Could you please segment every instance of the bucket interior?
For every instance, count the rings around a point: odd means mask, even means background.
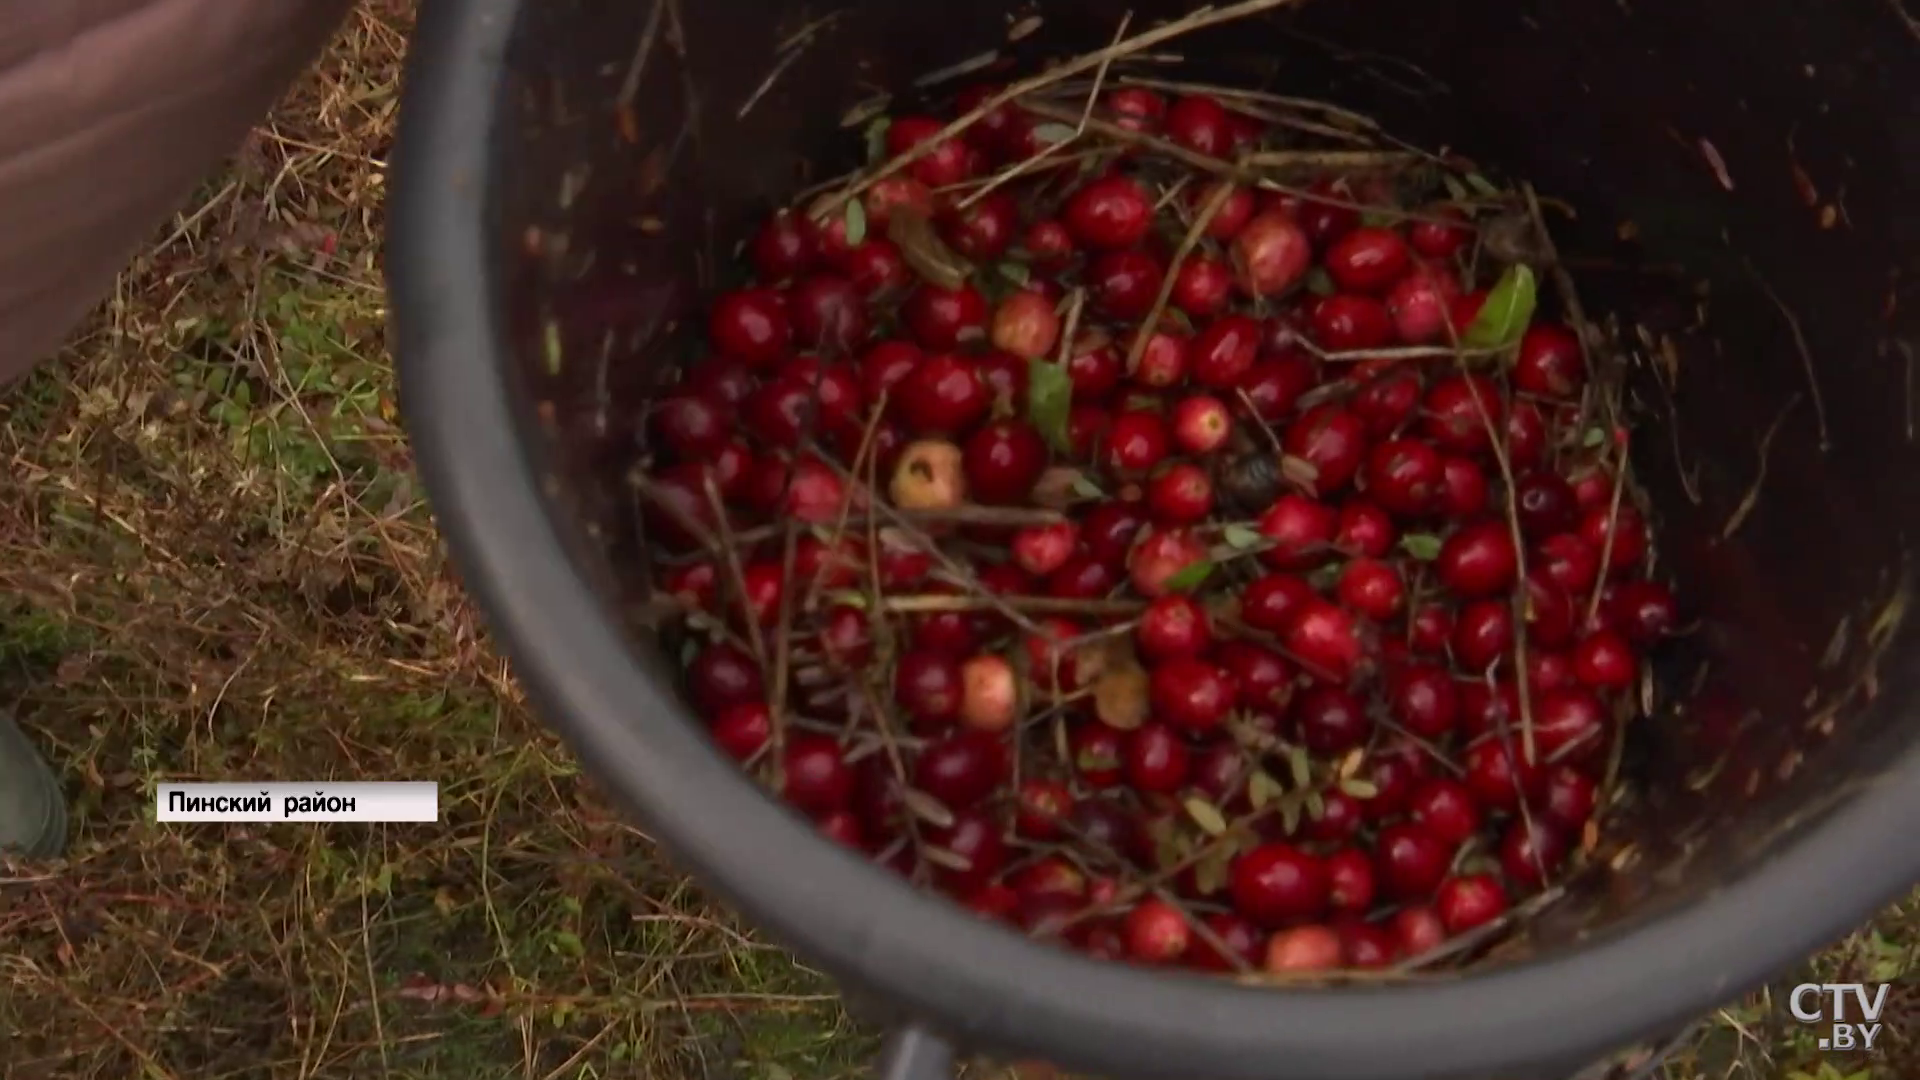
[[[1575,949],[1583,937],[1703,899],[1880,776],[1920,730],[1863,706],[1890,689],[1886,658],[1913,646],[1903,627],[1906,543],[1917,510],[1914,391],[1912,253],[1920,250],[1920,106],[1914,44],[1883,4],[1740,0],[1692,2],[1324,0],[1178,40],[1154,73],[1315,97],[1366,112],[1423,146],[1449,145],[1577,208],[1552,222],[1591,312],[1616,314],[1636,346],[1630,404],[1644,419],[1634,467],[1654,497],[1663,573],[1676,581],[1690,629],[1664,659],[1654,718],[1636,725],[1626,764],[1647,790],[1566,900],[1527,930],[1534,949]],[[635,460],[635,421],[674,365],[699,354],[702,301],[727,282],[735,243],[794,190],[858,164],[858,136],[840,121],[857,102],[991,49],[1016,60],[1018,73],[1107,43],[1124,6],[1081,1],[1018,9],[995,4],[581,2],[524,5],[489,200],[519,370],[511,373],[557,520],[611,609],[627,612],[641,600],[634,491],[622,479]],[[634,622],[634,659],[667,677],[670,667]],[[1187,4],[1135,2],[1134,27],[1186,11]],[[1008,27],[1032,14],[1041,28],[1009,45]]]

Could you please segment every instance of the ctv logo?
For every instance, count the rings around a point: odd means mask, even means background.
[[[1872,1050],[1883,1025],[1878,1023],[1889,988],[1881,983],[1870,997],[1865,984],[1799,984],[1791,992],[1789,1004],[1794,1018],[1811,1025],[1826,1020],[1830,1025],[1830,1035],[1819,1039],[1819,1049],[1850,1050]],[[1831,1004],[1831,1014],[1827,1013],[1828,998]]]

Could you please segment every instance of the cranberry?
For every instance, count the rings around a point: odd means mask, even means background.
[[[1332,911],[1357,915],[1363,914],[1373,906],[1376,888],[1374,870],[1371,861],[1366,854],[1354,848],[1342,848],[1329,855],[1325,861],[1329,887],[1329,906]]]
[[[1538,560],[1529,570],[1538,569],[1545,578],[1566,592],[1582,595],[1593,586],[1598,576],[1598,553],[1583,539],[1574,533],[1560,533],[1542,541],[1536,554]]]
[[[903,208],[918,216],[932,218],[935,212],[935,199],[928,186],[911,176],[896,175],[877,180],[868,191],[864,203],[870,232],[883,233],[887,230],[896,211]]]
[[[1368,495],[1393,514],[1408,518],[1419,517],[1431,511],[1444,485],[1444,471],[1441,456],[1427,443],[1409,439],[1396,439],[1376,444],[1368,457],[1365,480]]]
[[[1204,395],[1195,395],[1179,401],[1171,411],[1171,433],[1174,442],[1183,452],[1197,456],[1210,453],[1222,446],[1231,434],[1232,426],[1229,410],[1219,399]]]
[[[1030,225],[1021,243],[1022,248],[1036,267],[1045,270],[1057,270],[1072,258],[1075,249],[1072,236],[1066,226],[1057,220],[1045,219]]]
[[[867,400],[878,402],[884,394],[888,394],[924,360],[924,353],[917,346],[905,341],[895,339],[880,342],[868,350],[860,360],[861,383],[864,396]]]
[[[1111,501],[1096,504],[1081,521],[1079,539],[1089,555],[1112,567],[1122,567],[1128,564],[1130,552],[1140,532],[1148,524],[1145,514],[1137,504]]]
[[[1444,543],[1433,566],[1439,581],[1456,595],[1471,598],[1490,596],[1510,589],[1515,582],[1518,568],[1518,554],[1514,547],[1507,522],[1486,520],[1464,526],[1451,535]]]
[[[714,612],[718,595],[718,581],[716,569],[712,563],[700,563],[667,569],[660,591],[703,611]]]
[[[782,501],[782,512],[798,521],[808,524],[818,525],[839,520],[847,501],[846,489],[838,474],[822,462],[813,458],[806,458],[795,464]]]
[[[1530,537],[1560,533],[1572,526],[1577,506],[1572,489],[1560,476],[1550,472],[1534,472],[1519,478],[1515,486],[1515,499],[1518,519],[1524,533]]]
[[[992,733],[1006,731],[1017,718],[1019,707],[1019,689],[1012,667],[1005,658],[992,654],[982,654],[968,659],[960,668],[963,688],[960,719],[970,729]]]
[[[1649,545],[1648,531],[1642,517],[1630,506],[1622,504],[1618,508],[1598,507],[1587,512],[1577,529],[1580,535],[1605,561],[1610,576],[1623,576],[1639,565],[1645,558]]]
[[[1475,462],[1463,457],[1444,457],[1443,462],[1443,483],[1439,510],[1446,516],[1454,520],[1461,520],[1479,516],[1486,508],[1490,500],[1489,482],[1486,474]]]
[[[1610,629],[1600,629],[1591,633],[1575,646],[1572,657],[1572,672],[1579,681],[1596,690],[1622,690],[1632,685],[1636,676],[1637,660],[1631,645],[1624,636]]]
[[[987,387],[974,364],[965,357],[949,354],[928,357],[895,387],[901,418],[908,428],[920,435],[955,434],[968,430],[984,418],[991,404]]]
[[[1352,499],[1341,505],[1334,544],[1343,552],[1377,559],[1383,558],[1392,550],[1396,537],[1396,531],[1387,512],[1374,504],[1360,499]]]
[[[1109,175],[1086,184],[1069,199],[1063,211],[1063,221],[1077,242],[1089,248],[1112,251],[1133,247],[1146,237],[1153,219],[1153,200],[1139,182],[1123,176]]]
[[[859,289],[847,278],[829,274],[819,274],[801,280],[792,287],[788,305],[794,339],[803,346],[844,352],[860,343],[867,336],[868,326],[865,302]]]
[[[1393,935],[1386,929],[1377,925],[1348,919],[1337,927],[1342,945],[1344,963],[1348,967],[1359,970],[1372,970],[1386,968],[1393,962],[1396,945]]]
[[[1400,909],[1391,920],[1391,929],[1399,952],[1403,958],[1415,958],[1431,952],[1444,944],[1447,934],[1443,920],[1433,908],[1425,905],[1416,905]]]
[[[1405,589],[1398,572],[1392,564],[1375,559],[1362,557],[1351,560],[1344,566],[1336,589],[1341,603],[1363,616],[1378,622],[1385,622],[1398,612],[1404,600]]]
[[[1443,653],[1450,641],[1454,626],[1454,617],[1449,608],[1437,603],[1423,605],[1413,612],[1409,622],[1409,645],[1415,652],[1427,655]]]
[[[1116,586],[1118,576],[1111,567],[1086,555],[1076,555],[1046,579],[1046,594],[1057,598],[1075,600],[1089,600],[1105,597]]]
[[[1228,112],[1217,99],[1204,95],[1189,95],[1179,98],[1167,111],[1164,127],[1167,137],[1177,144],[1197,153],[1213,157],[1224,157],[1231,150],[1231,122]]]
[[[1361,803],[1351,796],[1337,790],[1331,790],[1320,794],[1317,814],[1310,805],[1308,818],[1303,824],[1303,830],[1309,839],[1326,843],[1344,843],[1356,836],[1364,823],[1365,815]]]
[[[1574,682],[1571,661],[1565,653],[1546,649],[1529,647],[1525,671],[1529,686],[1542,691],[1568,686]]]
[[[1283,444],[1287,453],[1308,462],[1316,470],[1312,485],[1316,493],[1323,496],[1344,487],[1358,471],[1366,455],[1366,431],[1364,423],[1354,414],[1337,403],[1329,402],[1312,408],[1285,432]]]
[[[1120,87],[1107,92],[1105,105],[1117,118],[1118,125],[1133,131],[1148,133],[1156,131],[1167,110],[1165,99],[1154,91],[1140,87]]]
[[[957,858],[957,865],[941,865],[936,872],[941,884],[951,891],[967,892],[985,885],[999,872],[1006,860],[1007,852],[999,825],[986,815],[970,811],[955,813],[952,826],[928,831],[927,842]]]
[[[1211,637],[1207,613],[1196,601],[1184,595],[1170,594],[1151,601],[1135,630],[1136,642],[1143,657],[1150,662],[1199,655],[1207,650]]]
[[[1517,688],[1511,679],[1501,679],[1489,685],[1483,677],[1460,682],[1457,687],[1460,705],[1460,726],[1468,737],[1474,739],[1516,730],[1520,715]]]
[[[1468,672],[1483,673],[1504,658],[1515,637],[1511,608],[1505,600],[1489,600],[1472,601],[1461,609],[1450,640],[1455,659]]]
[[[1011,133],[1020,110],[1010,102],[1005,102],[989,110],[962,136],[980,149],[991,151],[1004,147]],[[965,115],[979,111],[1005,90],[1005,86],[989,83],[981,83],[969,86],[956,95],[955,106],[958,113]]]
[[[1155,520],[1163,525],[1180,525],[1193,524],[1204,520],[1213,509],[1213,485],[1205,470],[1191,464],[1177,463],[1155,474],[1149,482],[1146,494],[1147,504]]]
[[[1075,728],[1069,738],[1075,770],[1088,786],[1097,789],[1106,789],[1120,782],[1123,771],[1124,734],[1098,722],[1088,722]]]
[[[810,268],[815,253],[808,233],[799,217],[783,210],[770,217],[755,235],[750,246],[750,256],[759,277],[775,283],[789,279]]]
[[[1421,899],[1431,895],[1446,874],[1453,856],[1452,847],[1430,832],[1418,826],[1404,823],[1388,826],[1381,830],[1376,848],[1377,876],[1388,894],[1403,900]]]
[[[1222,643],[1215,657],[1239,688],[1238,702],[1244,707],[1256,710],[1285,711],[1292,694],[1292,669],[1280,655],[1259,645],[1240,641]]]
[[[967,147],[959,138],[947,137],[939,140],[907,166],[907,171],[916,179],[931,188],[939,188],[960,183],[969,178],[973,171]],[[932,117],[910,115],[893,118],[886,131],[886,147],[890,156],[898,157],[937,137],[948,125]]]
[[[968,489],[978,502],[1004,505],[1025,503],[1046,466],[1046,446],[1039,434],[1029,425],[1014,421],[997,421],[982,428],[969,438],[963,450]]]
[[[876,239],[865,242],[853,249],[846,260],[845,273],[860,297],[870,302],[877,298],[903,290],[915,280],[899,248],[889,240]]]
[[[1268,942],[1263,966],[1266,971],[1275,973],[1327,971],[1339,967],[1344,955],[1344,946],[1338,933],[1330,927],[1316,924],[1296,927],[1276,933]]]
[[[697,709],[705,716],[715,717],[731,706],[764,702],[765,692],[760,668],[744,651],[723,641],[706,646],[695,655],[687,670],[688,691]]]
[[[932,743],[922,750],[914,766],[914,784],[949,808],[957,810],[972,806],[989,796],[1002,781],[1007,765],[1005,749],[996,735],[974,730],[963,730]]]
[[[1310,190],[1311,197],[1302,201],[1296,214],[1302,225],[1317,246],[1325,247],[1362,224],[1361,211],[1350,205],[1337,205],[1333,200],[1345,203],[1351,202],[1351,193],[1346,179],[1316,182]]]
[[[1138,333],[1146,339],[1144,345],[1137,345],[1139,350],[1138,360],[1131,374],[1133,381],[1144,387],[1162,389],[1176,385],[1186,377],[1188,339],[1163,330],[1148,330],[1143,328]]]
[[[1257,361],[1241,380],[1238,389],[1254,415],[1266,422],[1278,421],[1291,411],[1301,396],[1314,385],[1318,377],[1312,362],[1303,356],[1285,359]]]
[[[1170,964],[1182,958],[1190,948],[1193,935],[1182,911],[1173,905],[1151,897],[1140,901],[1127,915],[1124,929],[1128,955],[1139,962],[1151,965]]]
[[[1070,457],[1077,461],[1087,461],[1093,458],[1107,439],[1111,426],[1111,416],[1106,409],[1098,405],[1082,403],[1071,406],[1068,419],[1068,440],[1070,444]]]
[[[1315,600],[1304,604],[1283,637],[1289,650],[1318,677],[1340,683],[1348,682],[1360,663],[1362,648],[1352,615],[1327,601]]]
[[[1167,456],[1170,438],[1165,421],[1160,413],[1143,410],[1127,410],[1114,415],[1108,437],[1107,453],[1109,465],[1120,473],[1143,473],[1151,469]]]
[[[1606,709],[1592,693],[1582,688],[1562,688],[1541,694],[1532,704],[1535,750],[1542,763],[1579,763],[1592,761],[1606,752],[1609,720]]]
[[[811,733],[789,733],[782,758],[783,772],[782,796],[790,803],[807,814],[819,816],[845,809],[852,799],[853,778],[836,741],[832,737]]]
[[[1223,312],[1230,301],[1234,282],[1234,272],[1225,262],[1203,255],[1193,255],[1184,260],[1176,272],[1169,300],[1178,308],[1195,318],[1211,318]]]
[[[1369,293],[1383,292],[1407,273],[1411,265],[1411,258],[1405,240],[1389,228],[1363,227],[1346,234],[1330,247],[1325,257],[1327,271],[1339,287],[1352,292]]]
[[[665,398],[654,409],[651,426],[654,437],[679,459],[694,461],[710,459],[725,445],[731,433],[726,408],[719,399],[696,392],[683,392]]]
[[[1072,385],[1072,398],[1083,403],[1104,400],[1118,387],[1124,375],[1123,360],[1103,333],[1084,334],[1069,351],[1068,372]]]
[[[1190,186],[1186,199],[1189,210],[1196,217],[1220,195],[1220,189],[1224,184],[1229,190],[1217,207],[1205,230],[1205,236],[1224,242],[1232,240],[1252,218],[1256,209],[1256,199],[1250,190],[1226,180],[1216,180],[1203,185]]]
[[[1249,626],[1272,633],[1283,632],[1292,622],[1295,615],[1307,601],[1317,599],[1314,589],[1304,578],[1292,574],[1276,573],[1258,578],[1244,588],[1241,598],[1241,617]]]
[[[1401,669],[1389,682],[1388,702],[1397,720],[1412,734],[1429,739],[1439,739],[1451,732],[1457,723],[1459,706],[1453,680],[1443,668],[1430,664],[1411,664]]]
[[[1666,586],[1650,581],[1628,581],[1620,585],[1610,605],[1614,620],[1633,642],[1642,646],[1651,645],[1673,632],[1679,617],[1673,593]]]
[[[1249,920],[1230,912],[1218,912],[1206,916],[1203,921],[1211,935],[1193,934],[1184,960],[1193,968],[1210,971],[1230,971],[1254,965],[1262,953],[1263,936]]]
[[[1015,535],[1010,547],[1014,563],[1027,573],[1035,577],[1045,577],[1061,567],[1074,555],[1077,539],[1075,527],[1069,521],[1025,528]]]
[[[1483,453],[1490,447],[1489,424],[1496,430],[1503,424],[1502,400],[1497,386],[1487,377],[1455,375],[1442,380],[1431,389],[1424,404],[1426,432],[1437,446],[1450,452],[1468,455]]]
[[[751,288],[725,293],[714,302],[709,315],[709,334],[716,349],[723,354],[763,367],[778,361],[785,355],[792,341],[793,329],[780,294],[771,289]]]
[[[966,342],[980,340],[987,336],[989,311],[985,297],[969,284],[950,289],[931,284],[922,284],[907,299],[902,309],[903,320],[915,338],[927,349],[939,351],[953,350]]]
[[[813,430],[816,411],[816,398],[811,389],[797,380],[783,376],[764,384],[751,395],[743,405],[742,412],[750,428],[761,437],[776,446],[792,448],[796,446]]]
[[[1020,358],[1033,359],[1050,356],[1057,342],[1061,327],[1061,320],[1053,305],[1039,294],[1027,291],[1015,291],[1004,300],[994,314],[991,331],[991,340],[995,347]]]
[[[1128,780],[1136,790],[1148,793],[1171,794],[1185,785],[1191,768],[1191,756],[1187,745],[1173,729],[1161,723],[1146,723],[1128,735],[1124,752],[1125,769]]]
[[[1266,843],[1253,848],[1236,858],[1230,869],[1230,891],[1236,912],[1260,925],[1275,926],[1320,916],[1327,908],[1329,888],[1326,866],[1318,857],[1283,843]]]
[[[716,744],[733,759],[744,763],[753,757],[770,741],[772,728],[769,710],[762,702],[746,702],[726,707],[714,719],[709,730]]]
[[[1481,814],[1473,792],[1461,782],[1445,777],[1435,777],[1421,782],[1409,796],[1409,814],[1415,823],[1445,843],[1457,847],[1478,833],[1481,823]]]
[[[1506,891],[1495,878],[1489,875],[1471,875],[1463,877],[1451,878],[1442,884],[1436,897],[1435,906],[1448,933],[1461,934],[1492,922],[1504,915],[1509,905]]]
[[[1299,729],[1301,741],[1313,752],[1328,755],[1338,755],[1363,744],[1371,733],[1373,725],[1361,701],[1341,687],[1329,685],[1314,685],[1302,691],[1293,705],[1292,716]]]
[[[1597,804],[1597,789],[1593,780],[1574,767],[1562,765],[1549,770],[1542,784],[1539,799],[1539,811],[1548,822],[1572,833],[1581,830],[1592,816]]]
[[[1308,569],[1325,561],[1337,530],[1338,514],[1325,504],[1302,495],[1290,494],[1277,499],[1260,518],[1256,528],[1274,545],[1261,554],[1269,564],[1281,569]]]
[[[1543,323],[1530,326],[1522,337],[1516,354],[1512,376],[1515,386],[1523,391],[1544,396],[1566,398],[1577,397],[1585,380],[1584,362],[1578,337],[1571,329],[1558,324]]]
[[[1211,663],[1193,657],[1174,657],[1153,668],[1150,675],[1150,696],[1155,717],[1186,731],[1199,734],[1219,729],[1236,700],[1238,691],[1227,672]]]
[[[949,652],[920,649],[902,654],[895,668],[894,696],[917,725],[924,728],[944,726],[954,721],[959,715],[964,697],[964,686],[960,663]]]
[[[1086,271],[1089,294],[1097,311],[1113,318],[1131,320],[1143,318],[1153,310],[1163,282],[1165,270],[1159,259],[1141,250],[1105,252],[1096,258]]]
[[[1414,414],[1420,403],[1422,389],[1418,374],[1403,368],[1396,368],[1367,381],[1354,396],[1350,406],[1366,425],[1369,433],[1376,437],[1385,437],[1400,429]]]
[[[1031,677],[1044,689],[1074,690],[1082,685],[1076,648],[1070,644],[1083,635],[1081,627],[1070,620],[1059,617],[1047,617],[1035,621],[1040,631],[1028,635],[1024,642]]]
[[[705,396],[728,407],[737,407],[747,398],[756,385],[752,365],[738,357],[714,355],[694,366],[688,373],[685,391]]]
[[[1041,779],[1026,779],[1020,786],[1016,801],[1016,827],[1020,835],[1034,840],[1047,841],[1061,836],[1061,825],[1073,809],[1073,798],[1067,785],[1057,780]]]
[[[941,232],[948,245],[959,255],[976,262],[989,262],[998,258],[1011,246],[1019,216],[1018,206],[1012,196],[1003,192],[993,192],[974,204],[963,209],[956,207],[941,216]]]
[[[1458,291],[1458,284],[1449,276],[1428,266],[1418,266],[1392,286],[1386,297],[1386,306],[1399,339],[1410,346],[1446,339],[1450,306]]]
[[[1212,322],[1194,339],[1189,355],[1189,363],[1193,379],[1203,386],[1218,390],[1231,390],[1249,373],[1256,360],[1261,331],[1259,323],[1245,315],[1230,315]]]
[[[1521,733],[1514,731],[1509,734],[1513,745],[1500,736],[1490,736],[1468,747],[1465,757],[1466,783],[1483,806],[1497,810],[1509,810],[1519,805],[1523,795],[1531,794],[1537,788],[1540,778],[1539,766],[1525,759]]]
[[[1567,837],[1559,828],[1538,819],[1518,818],[1509,825],[1500,843],[1499,856],[1501,867],[1511,881],[1523,888],[1542,888],[1569,852]]]
[[[1271,297],[1292,289],[1306,277],[1311,264],[1312,248],[1308,234],[1290,217],[1277,213],[1261,213],[1242,228],[1232,242],[1231,253],[1239,286],[1253,297]]]
[[[1459,224],[1443,224],[1437,221],[1416,221],[1410,225],[1408,240],[1416,252],[1429,258],[1440,259],[1449,258],[1466,245],[1472,236],[1472,230],[1465,223],[1460,212],[1448,206],[1431,212],[1429,216],[1451,219]]]

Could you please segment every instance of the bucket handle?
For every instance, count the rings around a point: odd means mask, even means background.
[[[922,1025],[910,1024],[894,1029],[885,1037],[874,1074],[874,1080],[951,1080],[954,1076],[954,1051],[946,1041]]]

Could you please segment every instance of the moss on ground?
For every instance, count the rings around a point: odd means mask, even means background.
[[[827,981],[755,935],[673,870],[581,777],[570,755],[533,723],[445,563],[397,429],[385,343],[378,241],[406,5],[364,4],[324,61],[139,260],[57,363],[0,400],[0,694],[50,751],[76,800],[78,837],[66,862],[0,871],[0,1032],[12,1034],[0,1071],[7,1078],[451,1078],[808,1080],[861,1073],[873,1040],[849,1022]],[[165,829],[151,821],[151,788],[166,779],[423,779],[443,782],[443,821],[433,826]],[[1761,998],[1721,1011],[1668,1068],[1673,1077],[1853,1077],[1867,1061],[1829,1060]],[[1814,962],[1821,973],[1903,981],[1877,1076],[1920,1076],[1919,901],[1897,908]]]

